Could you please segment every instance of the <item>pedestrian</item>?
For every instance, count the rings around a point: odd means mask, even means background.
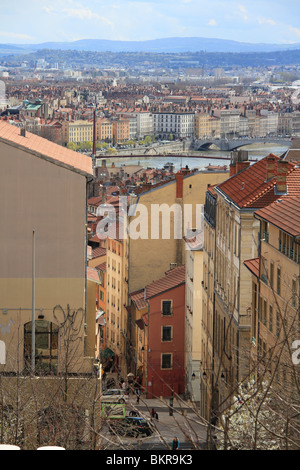
[[[137,405],[139,403],[140,397],[140,392],[141,394],[140,389],[137,389],[136,393],[137,397]]]
[[[176,436],[173,440],[172,445],[172,450],[178,450],[179,448],[179,441],[177,437]]]
[[[154,408],[152,408],[151,413],[151,417],[154,418],[155,416],[155,412]]]

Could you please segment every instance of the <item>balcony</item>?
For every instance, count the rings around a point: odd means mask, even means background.
[[[265,242],[269,243],[269,232],[264,230],[263,233],[263,238]]]

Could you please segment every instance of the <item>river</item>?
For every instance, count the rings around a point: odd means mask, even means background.
[[[214,165],[229,165],[230,160],[225,160],[224,157],[230,158],[230,152],[221,151],[217,150],[195,151],[182,152],[182,156],[169,155],[163,156],[150,155],[140,156],[133,156],[115,157],[117,156],[110,157],[106,156],[98,157],[99,163],[104,159],[109,168],[114,162],[115,166],[128,165],[140,165],[146,168],[162,168],[167,163],[174,163],[176,171],[177,170],[187,165],[191,169],[196,168],[203,171],[209,164]],[[280,156],[290,148],[286,145],[279,145],[257,143],[242,147],[242,150],[248,150],[250,160],[258,160],[272,153],[278,156]],[[206,157],[215,157],[213,158],[204,158]],[[193,156],[193,158],[188,157]],[[198,156],[202,158],[197,158]]]

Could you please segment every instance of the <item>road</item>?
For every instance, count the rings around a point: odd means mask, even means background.
[[[174,437],[178,437],[180,444],[180,450],[200,450],[206,448],[206,428],[198,414],[194,412],[191,405],[185,402],[174,402],[173,415],[170,414],[168,402],[160,399],[141,399],[138,405],[134,397],[130,397],[126,407],[126,414],[129,415],[130,410],[134,410],[147,419],[150,419],[150,412],[153,407],[158,414],[158,420],[154,419],[151,420],[156,431],[151,436],[135,438],[129,437],[122,437],[110,433],[107,425],[102,429],[101,448],[109,450],[169,450]]]

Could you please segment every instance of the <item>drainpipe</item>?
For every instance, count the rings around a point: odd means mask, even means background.
[[[93,182],[94,178],[90,178],[86,177],[86,226],[85,247],[85,273],[84,304],[84,335],[86,334],[87,324],[87,271],[88,261],[87,257],[88,235],[88,187],[89,183]],[[86,356],[86,341],[84,337],[84,356]]]

